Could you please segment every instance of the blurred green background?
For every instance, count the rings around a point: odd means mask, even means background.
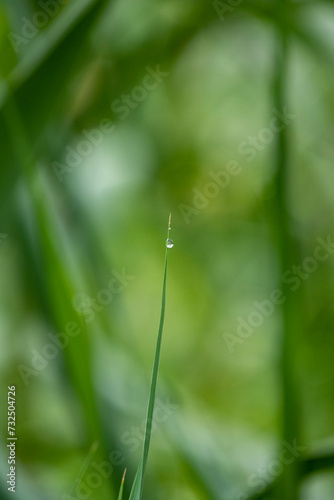
[[[167,217],[171,211],[173,244],[169,261],[166,316],[156,415],[144,492],[144,499],[219,500],[272,499],[333,500],[334,435],[333,334],[334,251],[333,246],[334,6],[332,1],[228,0],[224,2],[161,0],[122,1],[94,0],[2,0],[0,10],[0,100],[1,202],[0,247],[1,499],[13,498],[7,487],[7,386],[16,385],[16,498],[20,500],[115,500],[123,472],[127,468],[125,490],[128,495],[140,455],[154,348],[159,318]]]

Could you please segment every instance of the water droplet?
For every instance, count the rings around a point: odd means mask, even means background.
[[[166,241],[166,244],[167,248],[171,248],[175,245],[174,244],[173,240],[168,238]]]

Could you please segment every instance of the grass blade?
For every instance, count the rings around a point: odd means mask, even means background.
[[[129,499],[130,500],[140,500],[141,498],[142,490],[143,476],[142,471],[143,473],[143,458],[141,458],[135,477],[130,494]]]
[[[125,468],[124,473],[122,479],[120,488],[118,498],[118,500],[122,500],[123,498],[123,493],[124,483],[126,471],[126,470]]]
[[[165,312],[166,290],[167,265],[169,248],[173,246],[172,240],[169,239],[169,235],[171,227],[171,213],[169,217],[166,247],[165,260],[163,280],[162,295],[161,310],[159,326],[153,367],[151,381],[149,398],[146,422],[145,436],[142,456],[131,490],[129,500],[141,500],[145,473],[148,455],[149,450],[153,418],[156,390],[160,358]]]

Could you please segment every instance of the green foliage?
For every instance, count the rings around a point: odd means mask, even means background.
[[[239,497],[297,500],[331,500],[333,488],[333,381],[332,362],[334,313],[331,301],[334,292],[332,239],[333,213],[333,44],[333,2],[244,0],[240,2],[168,1],[48,0],[5,0],[0,5],[0,202],[0,352],[1,408],[6,400],[7,385],[17,385],[17,500],[80,498],[84,491],[91,500],[140,499],[145,475],[145,499],[234,500]],[[170,311],[166,323],[168,333],[158,391],[156,386],[164,318],[167,257],[166,253],[161,316],[145,423],[138,427],[148,386],[147,374],[153,343],[151,332],[158,306],[162,227],[168,210],[173,211],[173,233],[178,243],[168,278]],[[278,474],[284,443],[295,439],[305,450]],[[284,110],[292,116],[291,123],[274,133],[270,126]],[[8,471],[6,445],[1,444],[0,469],[4,478]],[[0,498],[13,498],[3,481],[0,486]],[[270,301],[279,288],[284,298],[280,304]],[[6,437],[6,412],[2,412],[0,426]],[[122,480],[125,465],[134,482]],[[159,402],[156,422],[152,422],[155,402]]]

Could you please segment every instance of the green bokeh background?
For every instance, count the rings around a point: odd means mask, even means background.
[[[7,386],[16,385],[17,449],[17,500],[115,500],[123,472],[127,468],[125,490],[128,495],[140,456],[150,377],[159,318],[167,220],[171,211],[174,246],[169,257],[166,316],[158,392],[158,416],[151,444],[144,494],[144,499],[217,500],[273,499],[332,500],[334,488],[333,292],[334,252],[315,264],[311,259],[321,239],[333,238],[334,6],[332,1],[275,1],[251,0],[218,2],[166,0],[115,1],[101,0],[44,1],[2,0],[0,8],[0,135],[1,169],[0,254],[1,500],[14,497],[7,489]],[[263,300],[272,311],[242,338],[237,330]],[[303,449],[292,464],[280,466],[280,450],[295,440]],[[290,122],[280,132],[268,132],[275,110],[291,114]],[[61,349],[52,336],[66,331],[74,321],[81,333],[67,337]],[[284,305],[268,306],[273,290],[282,287]],[[288,271],[290,276],[303,272],[295,291],[281,277]],[[164,73],[160,80],[147,79],[153,70]],[[212,184],[212,174],[226,180],[225,185]],[[244,152],[248,142],[256,140],[252,154]],[[225,174],[233,161],[237,175]],[[75,166],[67,156],[76,152]],[[126,281],[111,281],[120,273]],[[232,348],[226,334],[235,335]]]

